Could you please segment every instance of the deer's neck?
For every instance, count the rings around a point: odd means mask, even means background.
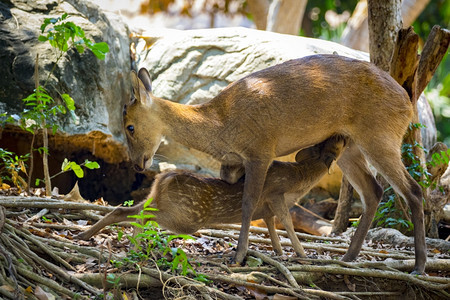
[[[219,148],[212,144],[215,135],[219,130],[221,123],[213,108],[209,104],[195,105],[187,105],[176,103],[167,100],[157,99],[157,109],[160,120],[164,125],[164,135],[169,137],[184,145],[210,154],[216,157],[221,155]]]

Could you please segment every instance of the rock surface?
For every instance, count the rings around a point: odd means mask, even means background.
[[[89,49],[82,54],[71,48],[59,62],[46,87],[49,92],[55,99],[59,98],[58,93],[68,93],[75,101],[76,108],[75,113],[79,121],[75,123],[68,115],[58,121],[66,135],[83,134],[90,134],[85,140],[83,148],[90,151],[97,140],[91,136],[101,136],[100,144],[113,144],[125,153],[122,143],[121,118],[121,103],[129,95],[130,87],[129,73],[130,69],[129,34],[127,26],[121,21],[120,17],[112,13],[101,12],[95,4],[78,0],[61,1],[51,0],[33,1],[13,0],[0,2],[0,33],[2,42],[0,45],[0,110],[11,114],[20,112],[23,108],[21,100],[34,91],[34,69],[36,54],[39,53],[40,83],[43,84],[53,66],[55,59],[55,53],[48,43],[40,43],[37,39],[40,34],[40,26],[45,18],[61,16],[65,12],[70,15],[69,19],[84,30],[87,37],[96,42],[107,42],[111,50],[103,61],[97,59]],[[110,158],[111,148],[103,152],[98,149],[97,155],[108,161],[119,162],[127,158],[125,154]]]

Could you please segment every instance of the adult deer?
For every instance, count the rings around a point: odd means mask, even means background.
[[[426,250],[421,188],[408,173],[402,163],[400,148],[403,136],[412,117],[413,109],[407,93],[391,76],[370,63],[335,55],[314,55],[283,63],[251,74],[231,84],[212,100],[200,105],[182,105],[156,97],[151,92],[151,82],[147,69],[141,69],[138,75],[132,72],[133,96],[124,108],[123,122],[131,158],[137,171],[148,169],[163,136],[168,136],[185,145],[210,154],[221,162],[223,178],[231,182],[236,181],[240,174],[239,170],[242,165],[246,173],[242,205],[242,223],[235,259],[238,263],[243,262],[248,248],[248,233],[253,211],[260,198],[269,165],[275,158],[321,142],[333,135],[342,135],[351,139],[348,146],[337,163],[363,200],[364,210],[348,251],[342,259],[346,262],[356,258],[372,221],[383,192],[368,167],[367,161],[372,164],[407,202],[411,208],[415,239],[415,273],[424,273],[426,259]]]

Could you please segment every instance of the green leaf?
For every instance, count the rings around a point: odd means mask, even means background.
[[[141,219],[143,217],[140,215],[130,215],[126,217],[129,218]]]
[[[61,166],[61,170],[64,171],[66,171],[70,169],[70,163],[67,158],[65,158]]]
[[[84,172],[81,167],[81,166],[74,162],[70,162],[70,169],[72,169],[75,174],[78,178],[83,178],[84,176]]]
[[[96,57],[101,60],[104,60],[106,56],[104,53],[96,49],[91,49],[91,50]]]
[[[144,228],[145,226],[140,224],[136,222],[130,222],[130,224],[138,228]]]
[[[148,207],[143,209],[145,211],[159,211],[159,209],[152,207]]]
[[[149,198],[144,204],[143,207],[146,208],[150,205],[153,200],[153,198]]]
[[[78,44],[75,45],[75,46],[77,50],[80,54],[84,53],[85,49],[82,45]]]
[[[69,97],[71,96],[67,94],[62,94],[61,96],[65,102],[66,105],[68,109],[72,111],[75,110],[75,107],[73,98]]]
[[[59,127],[57,124],[53,124],[52,127],[52,133],[54,136],[57,131]]]
[[[40,182],[40,179],[38,178],[36,178],[35,182],[35,186],[39,186]]]
[[[48,38],[46,36],[40,35],[38,38],[39,41],[44,42],[48,40]]]
[[[254,256],[248,256],[247,259],[247,263],[249,267],[258,267],[262,265],[263,263],[262,259],[253,257]]]
[[[178,234],[180,235],[171,235],[169,236],[167,241],[169,242],[173,240],[173,239],[180,238],[184,239],[185,240],[195,240],[195,238],[191,236],[183,234]]]
[[[100,43],[95,43],[93,46],[93,48],[98,50],[104,53],[108,53],[109,51],[109,47],[107,43],[105,42],[98,42]]]
[[[89,169],[99,169],[100,167],[98,163],[97,162],[93,162],[88,160],[86,160],[84,164],[85,167]]]

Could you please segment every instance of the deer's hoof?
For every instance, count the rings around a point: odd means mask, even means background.
[[[414,269],[411,273],[411,275],[425,275],[427,274],[423,271],[418,270]]]

